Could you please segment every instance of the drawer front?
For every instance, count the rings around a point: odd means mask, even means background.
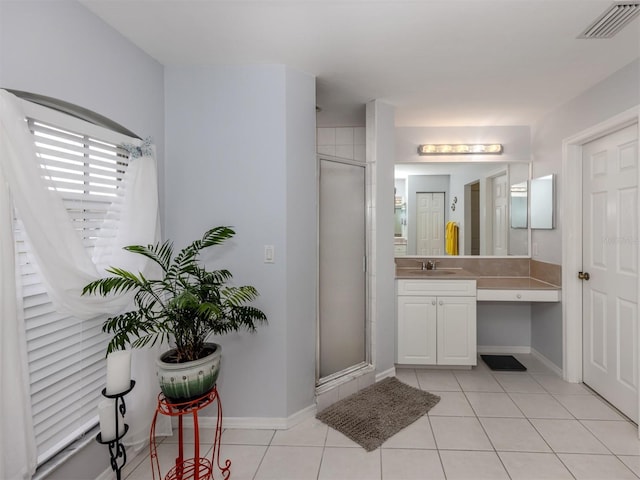
[[[423,296],[427,295],[438,296],[476,296],[476,280],[423,280],[425,279],[413,280],[402,279],[397,281],[397,295],[410,295]]]
[[[394,245],[394,256],[405,256],[407,253],[407,246],[403,244],[401,245]]]
[[[477,301],[500,301],[523,302],[560,302],[560,290],[513,290],[509,289],[503,290],[483,289],[479,289],[477,293]]]

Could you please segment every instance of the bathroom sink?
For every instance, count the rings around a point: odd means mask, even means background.
[[[459,272],[459,270],[451,270],[439,269],[433,270],[411,269],[401,269],[401,272],[404,273],[413,275],[436,276],[441,276],[454,274]]]

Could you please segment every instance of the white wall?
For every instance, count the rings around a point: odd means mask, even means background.
[[[313,403],[315,372],[316,217],[315,150],[315,97],[313,77],[297,73],[283,66],[248,66],[244,67],[167,67],[166,72],[166,128],[167,134],[166,189],[166,232],[179,245],[184,245],[213,225],[232,225],[237,233],[232,242],[207,259],[210,264],[230,269],[237,284],[253,284],[261,294],[256,306],[264,310],[269,320],[268,326],[260,326],[255,334],[235,333],[216,339],[223,347],[223,362],[219,387],[226,417],[286,417]],[[275,264],[264,264],[263,259],[264,245],[275,246]]]
[[[163,67],[75,1],[0,2],[0,87],[27,91],[60,99],[94,111],[115,121],[143,137],[152,136],[157,145],[159,171],[161,176],[164,154],[164,114]],[[83,480],[96,477],[109,467],[107,448],[92,441],[65,464],[49,476],[49,480]]]
[[[374,357],[376,373],[381,374],[394,367],[395,353],[395,287],[394,283],[395,273],[393,236],[394,228],[394,156],[395,146],[394,107],[377,100],[366,104],[366,138],[367,162],[371,163],[369,184],[372,192],[372,202],[369,208],[372,224],[370,253],[375,260],[369,268],[371,316],[372,321]]]
[[[563,217],[561,183],[562,141],[567,138],[603,121],[640,103],[640,58],[628,65],[593,87],[550,113],[532,128],[532,144],[533,170],[532,177],[537,177],[553,173],[558,175],[556,183],[557,203],[556,230],[533,230],[532,243],[536,244],[538,253],[535,258],[542,261],[561,264],[561,241]]]
[[[479,351],[491,351],[491,347],[520,347],[529,348],[531,344],[531,304],[514,302],[477,302],[477,342]]]
[[[561,183],[562,145],[563,140],[630,108],[640,104],[640,60],[639,58],[595,86],[556,109],[535,125],[532,132],[533,177],[554,173],[558,175],[556,185],[557,199],[556,203],[557,227],[553,230],[533,230],[531,243],[537,246],[536,259],[547,262],[561,264],[562,260],[561,255],[563,212]],[[532,309],[532,347],[554,362],[557,366],[562,366],[562,312],[560,304],[553,305],[539,305]]]
[[[287,317],[287,396],[286,413],[290,415],[313,404],[315,392],[317,271],[316,255],[317,237],[317,188],[315,142],[315,80],[311,77],[288,68],[285,70],[286,90],[286,232],[287,284],[286,289]]]
[[[163,175],[164,143],[164,111],[163,66],[75,1],[60,0],[55,2],[45,1],[0,2],[0,87],[26,91],[60,99],[96,112],[122,125],[143,138],[151,135],[156,143],[159,176]],[[162,190],[160,196],[162,208]]]

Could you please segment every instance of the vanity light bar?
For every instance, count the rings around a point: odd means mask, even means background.
[[[424,144],[418,146],[418,155],[443,155],[466,154],[500,154],[503,152],[503,148],[502,144]]]

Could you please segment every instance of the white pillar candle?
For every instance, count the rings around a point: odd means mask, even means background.
[[[114,351],[107,356],[106,395],[115,395],[124,392],[130,388],[131,378],[131,351]]]
[[[116,439],[116,417],[118,420],[117,432],[121,437],[124,432],[124,419],[120,412],[116,412],[115,407],[115,399],[105,399],[100,402],[98,406],[99,419],[101,438],[102,442],[110,442]]]

